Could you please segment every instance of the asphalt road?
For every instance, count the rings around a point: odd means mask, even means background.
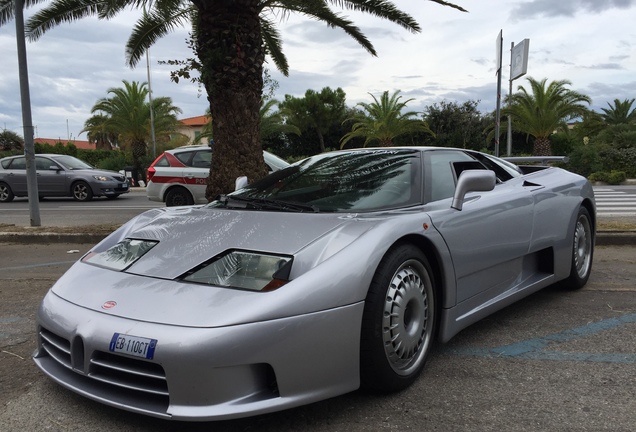
[[[110,200],[102,197],[94,199],[88,202],[78,202],[70,198],[46,198],[39,202],[41,222],[42,226],[61,227],[87,225],[122,224],[146,210],[157,207],[165,207],[164,203],[149,201],[146,196],[145,189],[136,189],[132,188],[130,193],[122,195],[116,199]],[[30,220],[29,203],[27,198],[16,198],[13,202],[0,204],[0,225],[5,224],[20,226],[30,226]]]
[[[0,430],[5,431],[264,431],[426,431],[597,431],[634,432],[636,426],[636,247],[598,247],[591,280],[583,290],[571,292],[552,287],[535,294],[464,330],[446,345],[438,346],[420,379],[408,390],[392,395],[379,395],[356,392],[318,403],[278,413],[233,421],[188,424],[169,422],[130,413],[95,403],[66,390],[43,376],[29,359],[34,347],[34,313],[41,298],[49,287],[89,245],[78,244],[24,245],[0,243]]]

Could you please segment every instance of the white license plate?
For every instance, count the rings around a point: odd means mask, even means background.
[[[122,183],[124,184],[120,184],[120,188],[128,188],[128,184],[126,183]]]
[[[109,350],[111,352],[128,354],[129,355],[149,359],[153,359],[155,350],[157,344],[157,340],[130,335],[117,333],[114,333],[110,343]]]

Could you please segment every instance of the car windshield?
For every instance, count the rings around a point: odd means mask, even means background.
[[[322,154],[311,157],[270,175],[265,178],[210,204],[215,207],[223,206],[227,207],[250,208],[285,211],[344,212],[359,212],[383,210],[409,206],[421,203],[420,152],[413,150],[363,150]]]
[[[66,169],[73,170],[89,169],[93,169],[94,167],[83,161],[72,156],[63,155],[54,157],[54,160],[60,164]]]

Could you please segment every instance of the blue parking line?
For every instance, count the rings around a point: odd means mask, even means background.
[[[70,261],[52,262],[40,264],[33,264],[21,266],[11,267],[0,267],[0,271],[7,270],[15,270],[33,268],[43,267],[56,265],[71,264],[76,262],[78,260],[74,260]]]
[[[515,358],[539,360],[578,361],[620,363],[636,363],[636,354],[602,353],[604,354],[542,351],[552,344],[565,342],[616,328],[629,323],[636,323],[636,313],[608,319],[538,338],[531,339],[507,345],[491,348],[455,348],[444,350],[444,353],[465,356],[499,358]]]

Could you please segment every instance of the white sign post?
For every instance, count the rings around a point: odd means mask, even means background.
[[[509,93],[508,106],[510,106],[512,101],[512,81],[519,78],[527,73],[529,46],[529,39],[526,38],[518,44],[511,43],[510,79],[509,80]],[[511,156],[512,148],[512,125],[511,116],[508,115],[507,146],[507,156]]]

